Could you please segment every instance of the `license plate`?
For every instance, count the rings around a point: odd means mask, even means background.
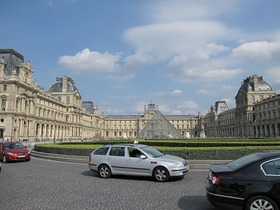
[[[18,158],[25,158],[25,155],[19,155]]]

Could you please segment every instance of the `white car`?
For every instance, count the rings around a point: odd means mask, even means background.
[[[161,182],[168,181],[172,177],[184,177],[189,170],[189,166],[188,162],[184,159],[180,157],[169,155],[164,154],[153,148],[149,146],[141,144],[114,144],[112,145],[105,145],[100,147],[96,149],[90,154],[89,161],[89,169],[93,171],[97,171],[102,178],[107,178],[113,175],[119,175],[142,176],[149,176],[153,177],[157,181]]]

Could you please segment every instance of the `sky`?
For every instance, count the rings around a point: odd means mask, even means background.
[[[32,79],[46,91],[56,82],[57,77],[68,76],[73,79],[84,101],[92,101],[105,115],[118,114],[122,115],[137,114],[143,114],[145,105],[152,103],[157,105],[160,111],[165,115],[198,114],[207,114],[216,101],[225,100],[229,108],[235,108],[235,97],[244,79],[255,74],[263,77],[264,81],[268,82],[276,93],[280,94],[280,0],[116,0],[10,0],[1,2],[0,25],[0,49],[13,49],[23,55],[25,60],[30,62],[34,71]]]

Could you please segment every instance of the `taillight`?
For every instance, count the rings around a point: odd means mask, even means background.
[[[220,177],[216,175],[213,174],[211,170],[208,175],[208,179],[210,180],[213,185],[218,185],[220,180]]]
[[[217,176],[213,176],[211,181],[212,181],[213,186],[214,185],[218,185],[220,180],[220,177]]]

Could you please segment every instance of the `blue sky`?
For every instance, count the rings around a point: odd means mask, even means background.
[[[263,77],[277,93],[280,93],[280,0],[137,0],[28,0],[22,1],[10,0],[1,2],[0,25],[0,48],[11,48],[22,54],[25,60],[29,60],[34,70],[33,79],[46,90],[56,81],[56,77],[68,76],[72,78],[80,92],[84,101],[92,101],[104,114],[143,114],[144,105],[152,102],[158,105],[160,111],[165,114],[206,114],[214,103],[219,100],[226,100],[230,109],[235,107],[235,97],[241,83],[245,78],[256,74]]]

